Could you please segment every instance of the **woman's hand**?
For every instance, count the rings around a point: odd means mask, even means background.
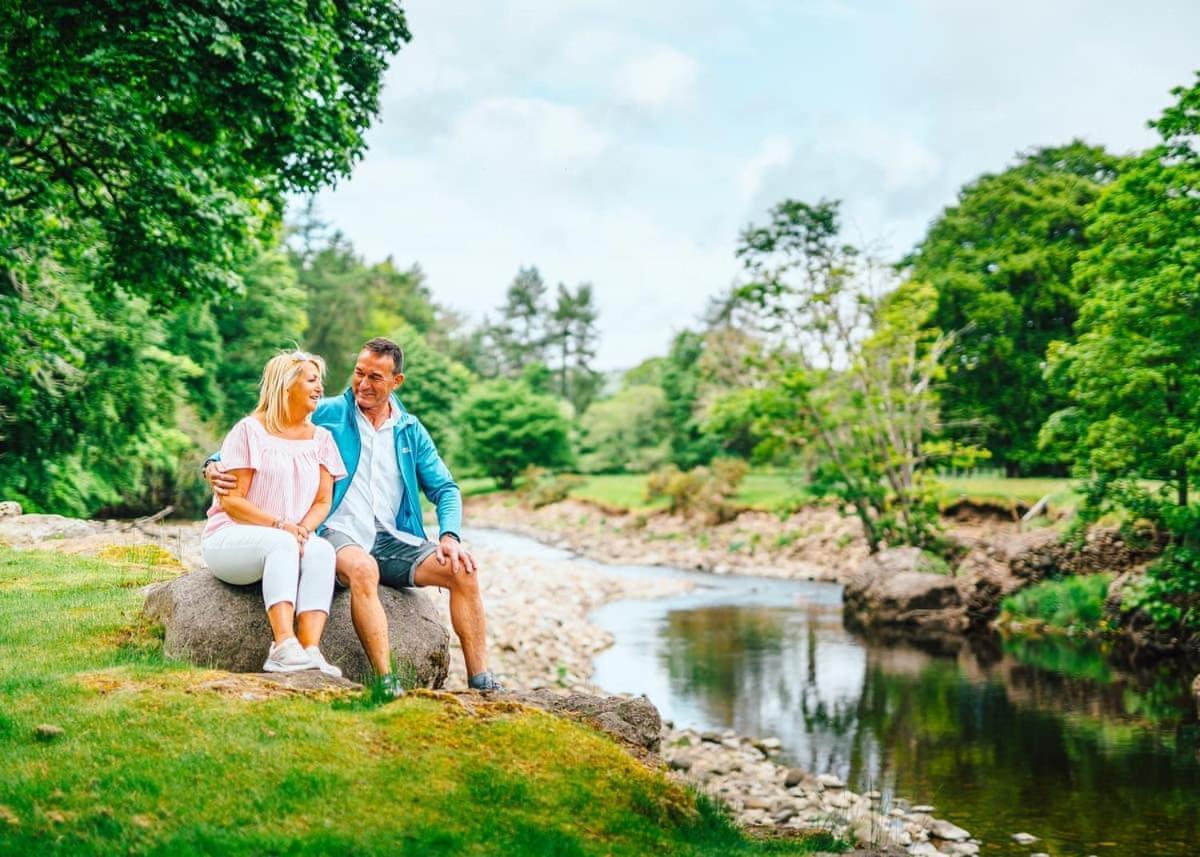
[[[277,528],[281,529],[289,533],[295,537],[298,544],[300,556],[303,556],[305,542],[306,542],[310,535],[309,531],[304,525],[288,522],[281,522],[276,524]]]

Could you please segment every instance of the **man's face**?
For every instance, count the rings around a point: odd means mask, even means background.
[[[404,379],[404,375],[395,373],[394,363],[390,356],[377,354],[365,349],[359,354],[352,374],[351,383],[356,403],[364,410],[371,410],[385,405],[391,393],[399,387]]]

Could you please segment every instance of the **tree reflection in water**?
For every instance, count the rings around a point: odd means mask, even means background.
[[[657,639],[648,653],[665,676],[670,700],[654,700],[679,723],[782,738],[789,761],[811,770],[836,772],[860,789],[873,788],[937,805],[940,813],[988,841],[990,853],[1028,853],[1011,842],[1011,833],[1027,828],[1038,834],[1049,853],[1091,853],[1110,841],[1120,853],[1191,854],[1197,839],[1198,738],[1185,672],[1161,665],[1150,671],[1121,670],[1106,651],[1069,640],[963,646],[957,653],[931,654],[909,645],[876,645],[849,636],[829,606],[718,605],[660,614]]]

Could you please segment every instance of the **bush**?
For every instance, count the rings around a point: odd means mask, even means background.
[[[1102,623],[1105,601],[1114,575],[1105,573],[1101,574],[1076,575],[1044,581],[1005,598],[1001,605],[1001,620],[1007,622],[1011,621],[1041,623],[1052,629],[1071,631],[1094,631],[1103,629]]]
[[[495,380],[476,385],[463,399],[457,414],[463,452],[483,473],[496,479],[503,489],[512,489],[518,474],[532,465],[552,468],[571,466],[573,459],[569,438],[570,424],[553,398],[537,394],[521,383],[507,380]]]
[[[733,519],[741,510],[732,502],[739,485],[748,472],[748,465],[741,459],[715,459],[710,467],[699,466],[685,472],[672,465],[661,468],[650,475],[646,490],[647,499],[652,501],[661,497],[667,498],[669,511],[685,518],[699,517],[705,524],[723,523]]]
[[[525,504],[534,509],[565,500],[573,489],[583,484],[586,480],[577,474],[555,474],[544,468],[532,465],[523,472],[521,485],[517,493]]]

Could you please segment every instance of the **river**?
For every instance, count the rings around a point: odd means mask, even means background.
[[[614,634],[615,644],[596,658],[593,682],[613,693],[645,693],[675,725],[781,738],[784,760],[816,773],[833,772],[858,791],[880,789],[886,803],[899,797],[936,806],[937,815],[964,827],[983,842],[982,854],[1153,855],[1176,857],[1200,854],[1200,727],[1189,695],[1189,672],[1168,662],[1143,670],[1121,668],[1095,644],[1064,640],[1027,642],[986,639],[935,652],[908,644],[873,644],[842,628],[840,588],[836,584],[713,575],[659,568],[605,565],[575,558],[606,573],[638,577],[683,576],[695,581],[695,590],[679,597],[611,603],[597,611],[591,620]],[[473,540],[506,553],[552,559],[572,558],[568,552],[498,531],[477,531]],[[1041,837],[1035,845],[1019,845],[1010,838],[1019,830]]]

